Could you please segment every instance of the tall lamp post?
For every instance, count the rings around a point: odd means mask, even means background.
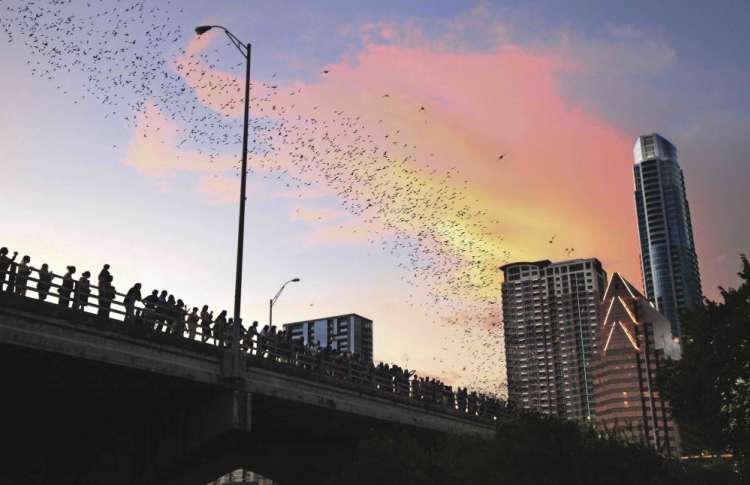
[[[299,278],[295,278],[290,280],[283,284],[279,290],[273,298],[269,300],[269,328],[272,324],[272,317],[273,307],[276,302],[284,289],[286,285],[292,282],[299,282],[300,280]]]
[[[233,350],[235,358],[235,364],[239,364],[239,342],[241,319],[240,315],[241,304],[242,270],[243,260],[244,230],[246,193],[246,180],[249,122],[249,96],[251,53],[251,44],[242,42],[225,27],[216,25],[204,25],[195,28],[195,32],[199,36],[214,28],[222,29],[230,40],[237,48],[246,60],[245,94],[244,105],[244,121],[242,150],[240,200],[239,215],[236,272],[234,310],[233,317]]]

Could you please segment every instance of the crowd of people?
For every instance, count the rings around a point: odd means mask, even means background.
[[[50,295],[57,296],[57,306],[83,311],[90,307],[96,308],[97,315],[103,318],[109,318],[112,312],[122,315],[124,322],[146,330],[178,336],[186,336],[194,340],[199,333],[203,343],[210,339],[215,346],[229,346],[234,323],[232,318],[227,318],[227,311],[222,311],[215,317],[205,304],[199,314],[197,306],[189,310],[183,301],[166,291],[153,290],[149,296],[141,297],[142,283],[136,283],[124,295],[118,294],[114,286],[109,264],[104,265],[98,275],[96,285],[91,284],[91,271],[85,271],[76,279],[77,268],[71,265],[66,267],[66,272],[61,276],[51,272],[46,262],[37,270],[31,267],[31,258],[27,255],[17,262],[18,252],[11,254],[5,246],[0,251],[0,290],[26,297],[28,290],[34,291],[40,301],[46,301]],[[36,286],[30,286],[30,281],[36,281]],[[33,270],[37,272],[36,278],[32,277]],[[117,296],[122,296],[122,301],[118,301]],[[60,282],[53,282],[54,278],[58,278]],[[114,303],[118,309],[111,308]]]
[[[91,284],[91,272],[85,271],[76,279],[76,266],[68,266],[64,275],[54,275],[45,262],[38,270],[30,266],[31,258],[24,255],[17,264],[17,251],[10,256],[7,248],[3,246],[0,250],[0,290],[26,297],[28,290],[35,291],[40,301],[47,301],[49,296],[57,294],[57,305],[83,312],[90,306],[95,308],[98,316],[107,319],[114,313],[121,315],[124,323],[134,329],[150,334],[158,333],[192,340],[220,347],[231,347],[236,333],[241,349],[248,357],[279,366],[293,366],[335,379],[343,379],[357,385],[370,387],[430,406],[439,406],[478,416],[496,417],[508,407],[505,401],[460,387],[456,390],[437,379],[417,376],[414,371],[385,363],[375,364],[362,358],[359,354],[337,349],[335,342],[317,342],[312,339],[293,339],[291,332],[267,324],[260,328],[257,320],[246,328],[240,322],[235,330],[235,321],[223,310],[215,316],[207,305],[189,308],[183,301],[166,291],[155,289],[143,298],[141,283],[136,283],[123,295],[115,290],[109,264],[105,264],[99,273],[96,286]],[[96,290],[96,303],[91,303],[92,290]],[[29,286],[29,281],[37,281],[33,288]],[[55,277],[62,279],[59,285],[54,281]],[[37,271],[36,279],[32,277],[32,271]]]

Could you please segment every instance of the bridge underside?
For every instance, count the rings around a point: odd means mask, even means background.
[[[233,469],[245,467],[284,484],[321,483],[352,456],[356,442],[375,427],[382,429],[398,426],[318,406],[304,405],[261,395],[239,395],[236,391],[127,368],[0,344],[0,377],[3,387],[0,409],[3,424],[0,446],[4,451],[0,479],[15,484],[203,484]]]
[[[491,424],[383,393],[302,371],[258,360],[231,365],[230,352],[198,342],[161,335],[144,336],[121,324],[0,292],[0,450],[0,485],[13,484],[201,485],[237,468],[251,469],[284,485],[323,483],[353,456],[356,443],[373,430],[383,431],[406,427],[430,440],[438,433],[466,433],[488,436],[495,432]]]

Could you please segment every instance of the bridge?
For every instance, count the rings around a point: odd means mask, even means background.
[[[123,294],[90,285],[96,303],[69,306],[67,290],[60,276],[50,273],[41,277],[38,269],[12,263],[0,273],[0,376],[4,385],[0,406],[2,416],[0,484],[38,483],[111,484],[203,484],[235,468],[251,469],[284,485],[322,483],[355,455],[356,443],[374,430],[410,429],[427,439],[442,432],[491,436],[497,421],[510,417],[504,401],[474,393],[458,392],[434,382],[391,373],[346,355],[311,351],[300,344],[245,332],[240,324],[229,330],[225,339],[201,334],[194,321],[186,324],[186,312],[169,312],[157,305],[127,303]]]

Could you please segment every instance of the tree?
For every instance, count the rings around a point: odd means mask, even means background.
[[[657,384],[662,394],[670,401],[674,415],[679,425],[684,447],[690,451],[706,450],[718,454],[732,452],[740,464],[744,462],[745,472],[750,454],[750,264],[743,254],[740,275],[743,284],[737,289],[720,289],[722,302],[706,301],[703,307],[682,316],[682,358],[678,361],[668,361],[661,371]]]
[[[373,436],[360,443],[355,461],[345,466],[340,475],[331,481],[331,485],[351,484],[364,485],[395,483],[402,485],[451,485],[460,484],[485,485],[547,485],[566,484],[589,485],[629,485],[635,483],[646,485],[700,485],[738,483],[735,476],[725,470],[689,469],[678,461],[662,457],[649,448],[624,442],[610,436],[605,436],[593,428],[557,418],[524,412],[511,421],[498,425],[494,438],[484,439],[475,437],[443,436],[432,440],[406,433]]]

